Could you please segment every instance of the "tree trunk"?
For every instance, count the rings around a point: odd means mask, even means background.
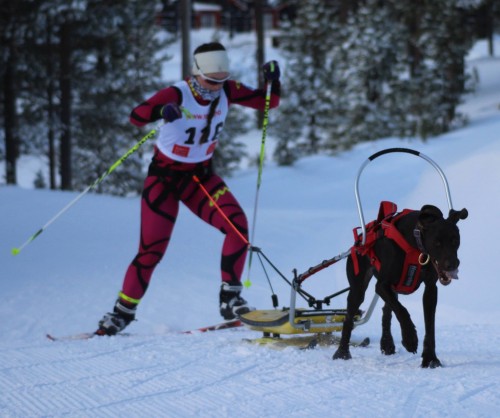
[[[60,158],[61,190],[72,190],[72,168],[71,159],[72,155],[71,132],[71,42],[70,38],[71,34],[71,21],[66,21],[61,25],[60,32],[60,47],[59,51],[60,57],[60,79],[61,109],[60,113],[61,121]]]
[[[420,34],[421,16],[418,12],[418,4],[413,7],[412,13],[408,17],[406,22],[408,27],[409,32],[408,47],[408,53],[410,60],[409,67],[410,65],[410,73],[412,77],[415,77],[419,71],[422,60],[423,59],[421,51],[416,41]]]
[[[190,40],[191,24],[191,0],[181,0],[180,5],[181,16],[182,46],[182,77],[185,78],[191,75],[191,44]]]
[[[49,169],[50,189],[55,191],[56,187],[56,166],[55,145],[54,122],[54,108],[53,99],[54,95],[53,88],[53,83],[51,79],[47,90],[48,100],[48,143],[49,147],[48,152],[49,165]]]
[[[5,176],[7,184],[17,184],[16,164],[19,154],[19,141],[17,127],[16,99],[15,76],[15,55],[13,41],[11,41],[7,52],[9,56],[6,62],[3,81],[4,86],[4,116],[5,124],[4,128],[6,159],[6,169]]]
[[[257,62],[257,86],[264,86],[264,82],[263,75],[261,69],[264,63],[265,57],[264,32],[264,15],[263,0],[255,0],[255,26],[257,38],[256,60]],[[257,128],[261,127],[263,123],[263,111],[258,112]]]
[[[52,40],[52,22],[49,15],[47,15],[47,29],[46,36],[47,54],[46,59],[48,86],[47,84],[48,118],[48,149],[49,171],[49,179],[50,187],[51,191],[56,189],[56,167],[54,123],[55,112],[54,99],[54,94],[55,90],[54,85],[54,72],[53,57],[54,59]]]

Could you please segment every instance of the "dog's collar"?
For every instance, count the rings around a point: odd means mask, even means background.
[[[423,239],[421,225],[417,224],[414,229],[413,232],[419,251],[423,254],[428,254],[423,244]]]
[[[418,222],[413,231],[413,234],[417,244],[418,249],[421,253],[419,257],[419,263],[422,265],[426,265],[430,260],[430,256],[428,252],[427,252],[423,243],[423,237],[422,228],[421,226]]]

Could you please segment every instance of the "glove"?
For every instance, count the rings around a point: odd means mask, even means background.
[[[163,106],[160,112],[161,115],[164,120],[168,122],[172,122],[182,117],[182,112],[178,104],[176,103],[167,103],[167,104]]]
[[[267,81],[278,81],[280,77],[280,69],[277,61],[273,60],[274,61],[270,61],[263,65],[263,69],[264,79]]]

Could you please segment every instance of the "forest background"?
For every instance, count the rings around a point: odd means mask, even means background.
[[[360,142],[395,136],[422,140],[464,126],[468,120],[456,110],[465,94],[473,91],[478,76],[466,70],[465,57],[477,39],[493,36],[500,18],[500,3],[496,0],[441,0],[437,1],[345,0],[269,1],[246,1],[250,15],[260,6],[278,8],[286,6],[288,13],[280,15],[279,28],[266,34],[267,48],[275,47],[282,60],[282,105],[272,116],[269,131],[275,141],[273,158],[279,165],[288,165],[307,155],[341,152]],[[170,1],[26,0],[1,0],[0,5],[0,123],[0,159],[5,161],[1,183],[18,184],[17,162],[22,155],[33,155],[45,161],[46,169],[40,170],[34,182],[34,187],[77,191],[91,184],[137,141],[145,132],[129,125],[128,116],[132,108],[157,90],[178,80],[177,74],[165,74],[162,70],[167,62],[176,58],[167,48],[179,40],[179,32],[163,25],[158,16]],[[247,154],[240,137],[254,127],[259,119],[256,113],[235,106],[230,112],[215,160],[218,173],[229,175]],[[98,192],[126,195],[139,193],[147,163],[140,149],[105,182],[99,185]],[[256,64],[240,73],[232,75],[251,85],[260,70]],[[220,40],[228,34],[223,21],[220,30],[214,32],[212,40]],[[224,9],[231,1],[215,1]]]

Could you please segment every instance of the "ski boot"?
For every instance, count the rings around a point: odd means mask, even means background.
[[[115,335],[120,332],[134,320],[135,318],[136,305],[131,306],[122,301],[118,299],[114,307],[113,312],[109,312],[105,314],[98,324],[99,328],[96,334],[103,335]]]
[[[247,301],[240,296],[242,285],[238,282],[223,282],[221,286],[219,299],[220,305],[220,315],[226,320],[231,320],[251,311],[255,310],[255,308],[248,306]]]

